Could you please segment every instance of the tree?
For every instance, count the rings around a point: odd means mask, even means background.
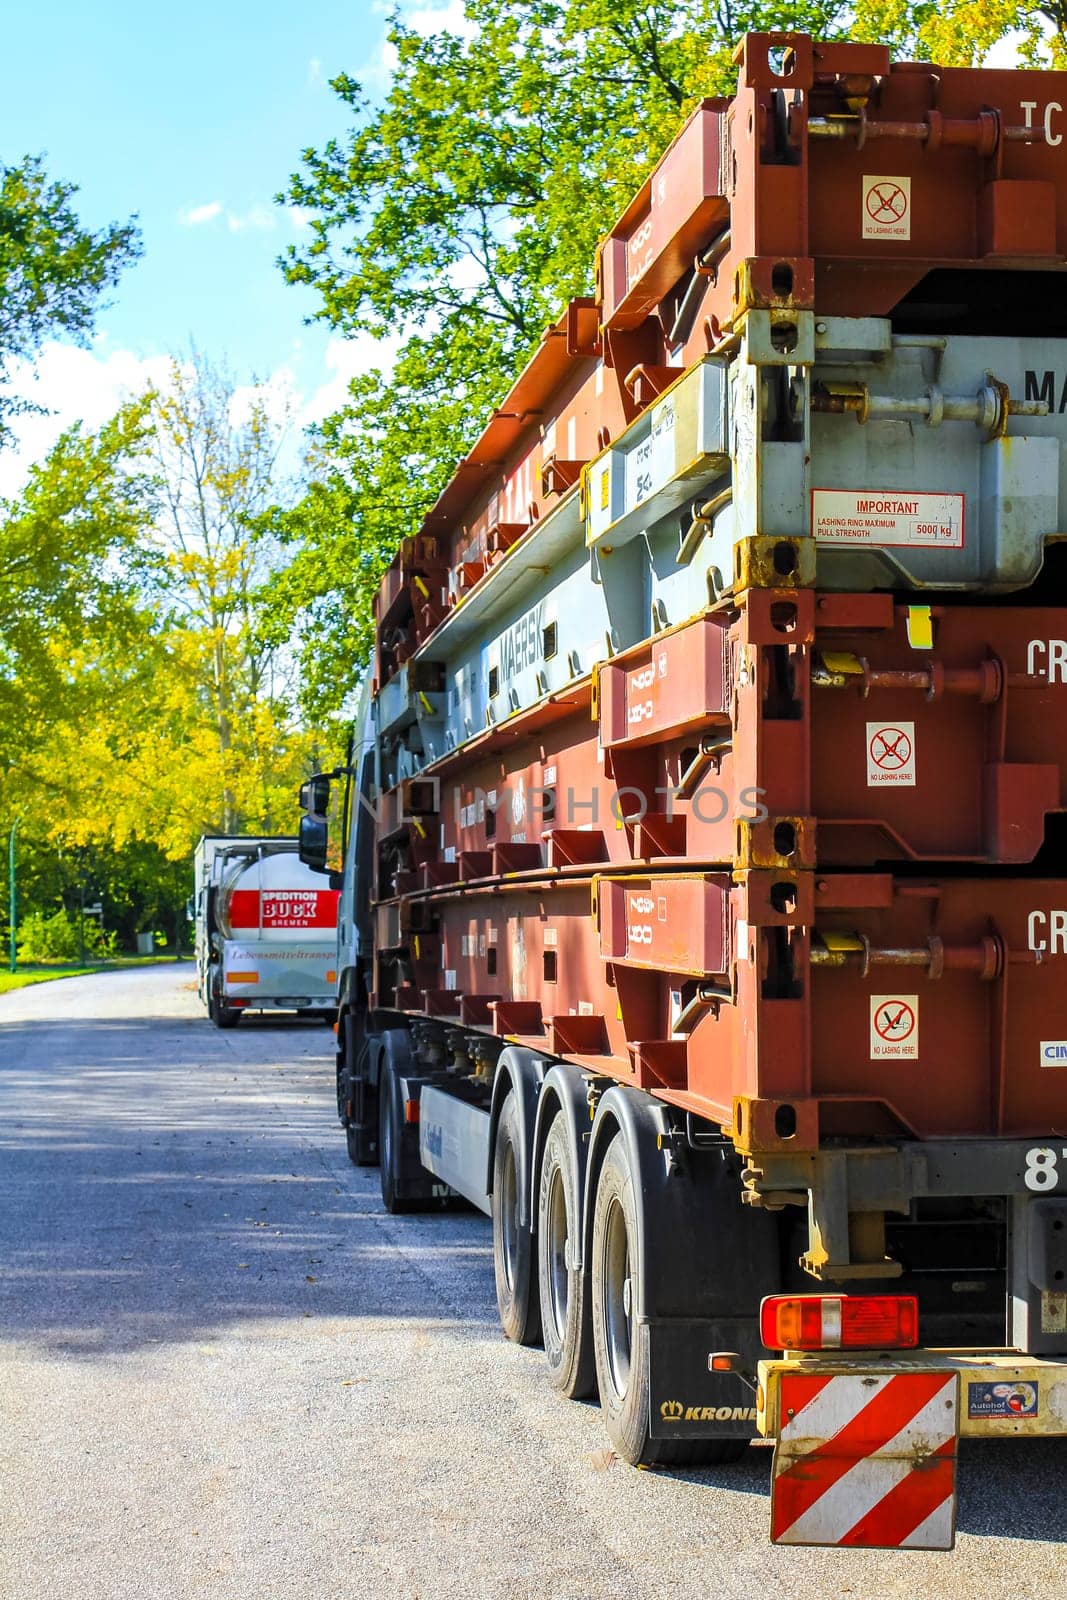
[[[0,447],[10,437],[9,419],[20,412],[36,409],[29,401],[4,392],[12,361],[32,359],[50,333],[83,340],[91,330],[103,293],[115,283],[121,271],[141,254],[135,223],[113,224],[94,234],[81,226],[70,204],[78,189],[68,182],[48,180],[41,158],[27,156],[13,166],[0,165]]]
[[[277,644],[263,639],[257,625],[257,594],[272,565],[270,541],[255,524],[280,490],[279,457],[286,431],[286,416],[272,415],[261,389],[240,395],[228,378],[195,350],[187,363],[174,362],[167,388],[154,396],[151,459],[161,487],[161,512],[153,540],[156,598],[171,617],[169,646],[179,675],[196,685],[204,709],[198,733],[201,766],[210,758],[218,785],[213,825],[231,833],[253,817],[269,824],[272,811],[273,764],[288,711],[288,662]],[[254,803],[246,791],[252,773],[261,795]]]
[[[293,554],[269,599],[275,637],[302,637],[305,693],[315,707],[336,707],[351,688],[369,644],[370,598],[401,535],[414,530],[534,347],[542,329],[570,296],[591,291],[595,247],[701,96],[733,92],[733,47],[745,31],[787,28],[825,37],[883,38],[905,53],[935,46],[948,60],[969,61],[1033,11],[997,0],[966,5],[870,0],[853,7],[826,0],[789,5],[675,0],[465,0],[466,32],[423,35],[394,13],[389,33],[398,63],[384,102],[376,106],[358,82],[342,72],[331,82],[355,123],[347,138],[307,151],[284,196],[310,219],[305,241],[292,245],[280,262],[287,280],[318,292],[317,318],[343,334],[402,335],[403,344],[391,374],[375,371],[353,383],[349,405],[318,430],[309,494],[292,512],[274,511],[267,524]]]
[[[285,651],[262,643],[257,624],[257,587],[271,564],[268,542],[253,535],[250,519],[281,486],[276,461],[282,425],[271,422],[262,395],[243,393],[201,361],[177,366],[167,390],[128,407],[94,437],[72,428],[32,472],[20,498],[0,511],[0,825],[20,817],[21,905],[48,918],[62,908],[75,912],[88,882],[104,906],[106,924],[129,938],[144,918],[176,928],[194,843],[200,832],[295,830],[298,785],[320,758],[332,766],[340,753],[326,732],[306,729],[293,716]]]
[[[136,573],[136,555],[153,520],[151,480],[132,464],[145,443],[146,403],[126,405],[97,435],[87,435],[79,424],[62,435],[45,460],[31,468],[26,486],[16,502],[0,503],[0,772],[22,764],[48,737],[49,728],[63,719],[73,723],[86,708],[87,663],[103,671],[132,637],[140,637],[146,626]]]

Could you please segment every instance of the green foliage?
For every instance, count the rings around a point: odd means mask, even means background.
[[[86,435],[79,424],[63,434],[46,459],[33,467],[18,502],[0,503],[0,769],[24,764],[34,749],[47,741],[49,726],[63,717],[73,722],[86,709],[88,689],[95,695],[106,682],[113,691],[126,671],[136,670],[137,658],[130,646],[145,633],[146,620],[138,589],[138,553],[154,512],[151,480],[131,460],[144,444],[146,408],[144,403],[127,406],[96,435]]]
[[[370,601],[400,537],[414,531],[566,299],[591,290],[596,246],[701,97],[734,91],[733,48],[745,32],[790,29],[825,38],[852,36],[881,39],[900,51],[969,62],[1015,26],[1031,27],[1041,13],[1003,0],[945,4],[882,0],[723,4],[706,0],[465,0],[466,34],[422,34],[394,13],[389,30],[397,67],[382,104],[344,72],[331,83],[354,120],[349,136],[308,151],[282,199],[302,207],[311,225],[280,263],[288,280],[318,292],[317,318],[341,333],[402,340],[391,374],[375,370],[355,380],[348,406],[317,430],[309,491],[298,507],[270,512],[263,523],[293,553],[286,571],[269,586],[265,627],[270,638],[301,642],[305,700],[319,710],[335,708],[352,688],[370,644]]]
[[[116,938],[113,932],[102,930],[95,917],[85,917],[82,924],[82,942],[80,946],[77,917],[61,907],[50,915],[37,911],[31,912],[20,924],[17,948],[18,961],[30,963],[52,961],[78,961],[81,948],[87,957],[98,961],[116,953]]]
[[[90,331],[103,294],[141,251],[134,224],[113,224],[95,234],[81,226],[71,204],[77,186],[61,181],[49,181],[41,159],[27,156],[14,166],[0,165],[0,386],[7,379],[11,360],[32,358],[49,334],[83,339]],[[5,442],[10,417],[33,406],[0,389],[0,446]]]
[[[250,399],[195,352],[175,363],[162,390],[126,407],[96,434],[74,426],[32,470],[20,495],[0,505],[0,844],[17,817],[18,899],[23,959],[74,957],[71,926],[79,904],[101,902],[109,938],[129,948],[140,929],[167,927],[172,939],[189,936],[184,917],[193,844],[202,831],[287,831],[296,827],[298,784],[319,759],[331,766],[339,754],[328,735],[303,728],[293,713],[291,653],[263,637],[257,595],[277,560],[269,532],[257,531],[256,521],[273,501],[292,497],[277,468],[284,427],[254,391]],[[101,295],[139,250],[132,225],[88,233],[71,210],[73,186],[49,182],[39,161],[0,169],[0,385],[13,361],[30,361],[48,335],[87,335]],[[0,446],[17,402],[0,394]],[[86,920],[89,948],[101,954],[98,927]],[[0,932],[7,933],[6,849]]]

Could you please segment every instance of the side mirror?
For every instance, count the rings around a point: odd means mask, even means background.
[[[193,897],[189,897],[186,902],[185,909],[185,915],[187,920],[191,922],[195,920],[195,910]]]
[[[324,817],[312,815],[306,812],[300,817],[298,837],[298,854],[301,862],[316,871],[327,871],[328,826]]]
[[[299,798],[301,807],[304,811],[312,815],[323,817],[327,814],[330,797],[331,777],[325,774],[316,774],[301,785]]]

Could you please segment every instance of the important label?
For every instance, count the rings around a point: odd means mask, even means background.
[[[911,236],[911,178],[907,176],[865,176],[862,181],[862,239],[896,239],[909,240]]]
[[[1041,1041],[1039,1046],[1040,1054],[1040,1064],[1042,1068],[1067,1068],[1067,1040],[1060,1040],[1056,1041]]]
[[[964,495],[960,494],[893,490],[848,490],[817,488],[812,490],[812,537],[820,541],[848,544],[912,547],[963,548],[965,539]]]
[[[870,721],[866,725],[867,755],[867,783],[868,787],[901,786],[914,787],[916,782],[915,721],[901,721],[894,724]]]
[[[899,1059],[916,1059],[918,1055],[918,995],[873,995],[870,1000],[870,1054],[872,1060]]]

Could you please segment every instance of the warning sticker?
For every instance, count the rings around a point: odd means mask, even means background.
[[[918,1055],[918,995],[875,995],[870,998],[870,1051],[872,1060],[893,1059],[916,1059]]]
[[[894,786],[916,786],[915,721],[902,721],[894,724],[870,721],[866,725],[867,751],[867,783],[869,787]]]
[[[1041,1312],[1040,1316],[1042,1333],[1067,1333],[1067,1293],[1041,1291]]]
[[[1001,1419],[1037,1416],[1039,1407],[1039,1383],[1015,1382],[969,1382],[968,1387],[968,1417]]]
[[[911,236],[911,178],[906,176],[895,177],[864,175],[862,182],[862,239],[896,239],[909,240]]]
[[[963,494],[892,490],[848,490],[812,489],[812,537],[827,542],[892,546],[962,548],[965,541],[965,500]]]

